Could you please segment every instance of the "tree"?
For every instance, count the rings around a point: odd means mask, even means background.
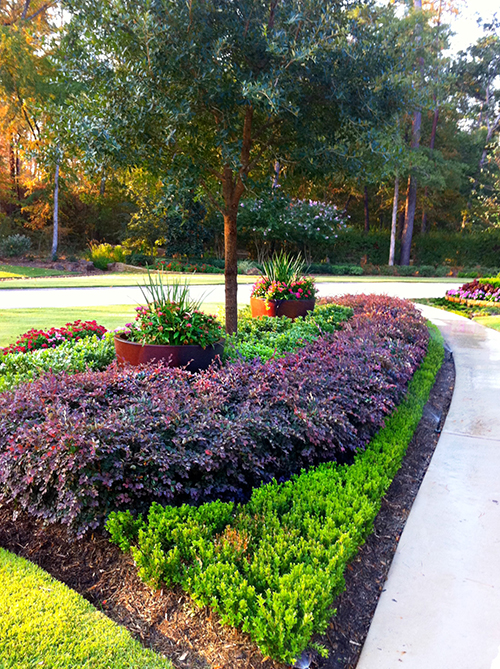
[[[70,109],[74,123],[87,127],[87,145],[92,151],[97,137],[109,139],[107,151],[123,163],[146,167],[180,195],[193,192],[209,200],[223,215],[225,242],[226,320],[228,333],[237,330],[237,216],[241,199],[268,187],[275,174],[276,161],[287,178],[331,175],[344,158],[351,136],[358,135],[394,102],[391,92],[376,90],[366,69],[379,66],[382,57],[361,37],[373,27],[361,26],[345,2],[308,0],[193,0],[179,3],[148,0],[106,0],[98,4],[90,0],[69,0],[73,18],[68,28],[61,68],[71,80],[82,86]]]

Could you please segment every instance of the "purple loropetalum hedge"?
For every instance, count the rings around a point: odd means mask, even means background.
[[[353,308],[355,313],[344,329],[321,338],[296,352],[266,363],[239,361],[195,375],[160,365],[120,369],[113,366],[101,372],[45,377],[0,395],[0,500],[49,522],[63,522],[79,534],[101,525],[111,510],[145,511],[153,500],[164,504],[197,503],[215,499],[244,501],[254,487],[273,478],[280,480],[319,462],[337,460],[349,462],[355,452],[365,446],[404,395],[406,386],[427,350],[428,334],[424,321],[410,303],[385,297],[361,296],[335,300]]]

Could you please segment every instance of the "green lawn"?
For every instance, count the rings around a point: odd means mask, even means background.
[[[500,315],[498,316],[483,316],[474,318],[474,321],[490,328],[500,331]]]
[[[33,669],[37,667],[48,667],[55,669],[136,669],[172,669],[171,662],[144,648],[132,638],[128,631],[114,623],[76,593],[33,564],[0,548],[0,580],[2,584],[0,592],[0,668],[5,669]]]
[[[62,276],[70,273],[52,269],[48,269],[33,267],[28,267],[11,265],[0,263],[0,279],[13,279],[25,277],[31,278],[42,277],[49,277]]]
[[[111,330],[121,327],[135,318],[135,305],[113,305],[111,306],[81,307],[75,308],[41,308],[0,310],[0,346],[5,346],[15,342],[20,335],[33,328],[42,329],[53,327],[59,327],[75,320],[95,320],[100,324]],[[222,305],[214,302],[204,302],[203,306],[204,310],[216,314]]]
[[[69,276],[49,278],[19,279],[11,279],[7,281],[0,281],[0,289],[27,288],[84,287],[109,287],[142,285],[147,277],[142,273],[120,273],[116,274],[105,274],[94,276]],[[332,282],[355,283],[382,282],[380,283],[403,282],[435,283],[444,281],[462,284],[464,280],[450,277],[440,278],[361,276],[334,276],[322,275],[316,277],[316,283]],[[169,273],[167,276],[174,280],[186,281],[191,284],[198,285],[215,285],[224,283],[224,274],[191,274]],[[239,275],[238,284],[253,284],[257,277],[253,276]]]

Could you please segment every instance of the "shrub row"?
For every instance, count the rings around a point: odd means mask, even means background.
[[[355,314],[343,330],[322,337],[297,352],[267,363],[240,361],[196,375],[154,364],[142,369],[118,369],[114,365],[101,372],[46,376],[0,395],[0,498],[48,521],[65,523],[80,534],[99,525],[111,510],[125,508],[143,512],[153,500],[163,503],[200,503],[215,499],[244,501],[254,487],[275,477],[283,480],[304,467],[331,460],[349,460],[357,450],[364,447],[400,399],[424,353],[429,335],[417,310],[410,303],[390,298],[361,296],[344,305],[354,308]]]
[[[331,604],[344,587],[344,570],[371,529],[382,498],[397,470],[416,426],[443,358],[442,338],[434,328],[427,356],[410,383],[408,396],[365,450],[357,455],[352,465],[323,464],[295,476],[286,483],[273,482],[255,490],[246,506],[218,501],[195,508],[187,505],[163,508],[154,503],[145,522],[127,512],[112,514],[107,524],[112,540],[126,551],[131,550],[142,579],[152,586],[180,584],[199,604],[213,607],[226,623],[239,627],[250,635],[264,653],[278,660],[292,663],[308,645],[313,634],[324,631],[332,614]]]
[[[65,371],[70,373],[83,372],[87,369],[96,370],[104,370],[115,358],[115,353],[112,335],[110,334],[102,338],[96,336],[75,341],[67,341],[54,348],[36,350],[27,355],[22,353],[9,353],[0,357],[0,392],[12,389],[19,384],[33,380],[47,373],[57,374]]]
[[[498,266],[500,250],[500,229],[491,229],[483,232],[445,233],[432,232],[426,235],[414,235],[411,256],[415,265],[437,266],[444,265],[455,267],[469,267],[480,266],[493,268]],[[367,235],[359,230],[352,229],[347,231],[340,231],[333,244],[320,246],[312,251],[314,258],[328,257],[331,264],[359,264],[363,261],[376,265],[386,265],[389,257],[390,235],[389,231],[373,231]],[[396,258],[399,258],[399,241],[396,248]]]

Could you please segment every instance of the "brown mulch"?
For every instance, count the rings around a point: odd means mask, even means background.
[[[145,645],[170,658],[178,669],[279,669],[284,666],[265,658],[247,636],[222,624],[218,616],[207,608],[198,609],[180,589],[153,592],[138,579],[132,560],[100,535],[93,535],[77,542],[69,542],[64,529],[42,528],[38,523],[23,515],[12,521],[11,508],[0,506],[0,546],[32,561],[75,590],[114,620],[123,625]],[[375,522],[374,531],[346,571],[346,589],[337,599],[334,605],[337,610],[325,635],[316,639],[330,650],[328,659],[321,659],[314,653],[310,658],[310,666],[328,669],[354,669],[398,542],[409,512],[433,453],[450,403],[454,384],[454,367],[451,355],[447,354],[421,421],[413,438],[402,466],[382,503],[382,508]]]

